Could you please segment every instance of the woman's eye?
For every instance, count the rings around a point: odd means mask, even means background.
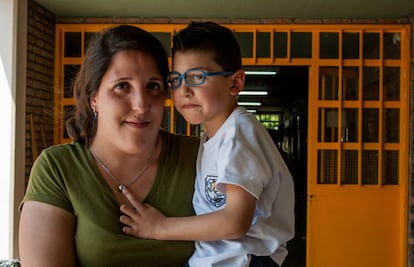
[[[125,82],[121,82],[123,83],[119,83],[115,85],[115,89],[120,90],[124,90],[128,88],[129,88],[129,84]]]
[[[157,82],[150,82],[147,87],[150,91],[155,92],[162,91],[163,89],[163,88],[162,84],[161,84]]]

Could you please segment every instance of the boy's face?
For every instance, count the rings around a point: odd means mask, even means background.
[[[177,110],[182,114],[186,121],[192,124],[204,124],[210,138],[222,124],[237,105],[237,95],[244,85],[244,72],[241,70],[229,75],[207,76],[203,84],[192,86],[187,85],[185,79],[181,80],[181,84],[177,89],[172,89],[174,104]],[[220,72],[229,70],[223,70],[221,66],[214,61],[211,53],[200,51],[187,51],[176,53],[173,58],[173,71],[182,74],[191,69],[198,68],[206,72]],[[243,83],[236,82],[238,86],[235,86],[235,81],[239,79],[240,73],[242,73],[243,79]]]

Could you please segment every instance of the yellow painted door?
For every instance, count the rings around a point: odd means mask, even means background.
[[[309,115],[309,141],[309,160],[307,234],[307,267],[390,267],[405,266],[406,250],[407,161],[406,120],[406,94],[402,91],[402,68],[398,66],[388,67],[381,64],[363,67],[361,62],[360,66],[320,66],[312,69],[313,75],[312,86],[317,89],[310,92]]]

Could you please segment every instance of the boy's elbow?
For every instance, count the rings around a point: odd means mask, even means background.
[[[248,231],[250,227],[250,224],[244,224],[239,221],[238,222],[234,222],[231,226],[231,228],[228,233],[229,233],[227,239],[238,239],[243,237]]]

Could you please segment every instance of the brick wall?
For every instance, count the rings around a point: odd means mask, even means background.
[[[29,174],[34,158],[32,153],[36,147],[39,154],[43,148],[53,143],[53,112],[54,98],[53,81],[55,37],[55,16],[44,8],[32,1],[28,1],[28,8],[27,49],[27,84],[26,107],[26,182],[27,182]],[[33,127],[31,127],[30,120],[31,116],[33,120]],[[35,139],[31,134],[33,129],[35,133]]]

